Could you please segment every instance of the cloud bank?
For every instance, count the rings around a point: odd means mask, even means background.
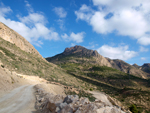
[[[130,48],[126,45],[124,46],[112,47],[108,45],[104,45],[97,49],[97,50],[99,53],[100,54],[105,57],[111,58],[112,59],[116,59],[127,60],[132,58],[136,56],[138,53],[134,51],[129,51],[128,49]]]
[[[133,0],[135,1],[127,0],[93,0],[93,4],[96,8],[96,10],[91,8],[91,7],[84,4],[81,7],[79,10],[75,11],[76,17],[77,15],[77,20],[82,20],[87,22],[92,27],[95,32],[101,34],[116,33],[119,35],[132,37],[131,38],[137,39],[137,42],[142,45],[150,45],[150,8],[150,4],[149,0]]]

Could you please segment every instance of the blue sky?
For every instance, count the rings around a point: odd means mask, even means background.
[[[131,64],[137,63],[139,65],[150,62],[150,55],[149,51],[150,43],[150,4],[149,0],[92,0],[29,0],[0,0],[0,21],[16,31],[29,41],[40,53],[44,57],[50,57],[63,52],[66,47],[71,47],[75,45],[80,45],[90,49],[96,50],[105,57],[108,57],[112,59],[120,59],[125,61]]]

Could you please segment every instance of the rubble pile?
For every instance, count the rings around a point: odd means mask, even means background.
[[[45,113],[126,113],[118,106],[109,105],[104,102],[103,102],[100,100],[95,100],[94,102],[90,102],[88,98],[83,97],[79,98],[78,95],[70,95],[64,96],[60,95],[56,95],[49,93],[45,93],[44,90],[40,89],[37,89],[36,92],[36,98],[37,100],[36,105],[40,112]]]

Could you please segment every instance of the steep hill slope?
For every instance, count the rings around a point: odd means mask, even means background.
[[[11,72],[16,72],[22,74],[29,75],[33,75],[42,77],[50,81],[61,82],[59,83],[71,85],[78,87],[80,86],[80,83],[78,83],[77,79],[68,74],[62,69],[56,65],[52,63],[47,62],[38,52],[33,46],[20,35],[5,25],[1,23],[0,24],[0,66],[7,69]]]
[[[4,24],[0,22],[0,37],[5,40],[15,45],[21,49],[22,50],[28,53],[31,53],[40,57],[42,57],[36,49],[25,39],[19,34],[13,30],[9,28]]]

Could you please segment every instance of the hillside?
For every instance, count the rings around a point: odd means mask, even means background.
[[[46,58],[48,61],[56,64],[63,68],[69,74],[73,75],[73,76],[82,80],[85,85],[80,86],[85,89],[96,90],[102,91],[118,99],[119,100],[126,106],[133,104],[137,105],[140,110],[149,109],[150,96],[147,96],[150,94],[149,89],[150,85],[150,81],[147,79],[142,74],[138,75],[140,73],[144,73],[144,72],[130,65],[123,61],[119,60],[112,60],[99,55],[97,51],[89,50],[83,47],[79,46],[74,46],[76,47],[66,48],[64,52],[53,57]],[[136,76],[131,74],[136,74]],[[91,87],[88,85],[91,84]]]
[[[62,83],[63,84],[71,85],[77,87],[81,86],[77,79],[68,74],[62,69],[56,65],[52,63],[47,62],[38,52],[29,42],[16,32],[5,25],[1,23],[0,24],[0,66],[7,69],[11,72],[16,72],[21,74],[38,76],[44,78],[49,81],[53,81]],[[20,42],[22,43],[19,43]]]

